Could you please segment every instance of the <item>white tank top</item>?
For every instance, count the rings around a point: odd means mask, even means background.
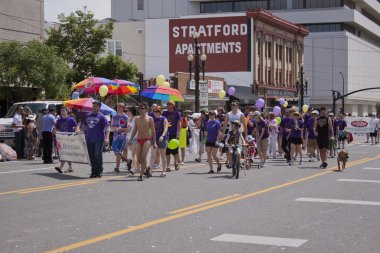
[[[135,127],[135,118],[136,118],[135,116],[132,120],[128,119],[128,126],[130,126],[130,130],[127,134],[126,136],[127,140],[129,140],[132,134]]]
[[[240,122],[241,115],[245,116],[244,115],[241,111],[239,111],[235,114],[231,113],[233,112],[228,112],[228,129],[231,130],[231,122],[232,122],[236,120]]]

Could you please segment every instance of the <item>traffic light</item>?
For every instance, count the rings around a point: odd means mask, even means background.
[[[171,76],[170,79],[170,86],[175,89],[178,89],[178,77],[176,76]]]
[[[334,99],[336,98],[336,91],[334,90],[332,90],[332,94]]]
[[[338,100],[340,97],[341,99],[341,94],[338,90],[337,95]]]

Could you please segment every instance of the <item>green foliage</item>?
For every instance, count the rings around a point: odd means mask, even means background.
[[[125,62],[121,57],[113,55],[108,55],[107,57],[103,57],[98,59],[95,64],[93,71],[94,76],[99,76],[111,79],[117,79],[134,80],[136,75],[138,71],[136,64]]]
[[[62,59],[58,57],[54,49],[38,41],[34,40],[26,43],[12,41],[0,43],[0,84],[2,90],[6,87],[13,87],[13,91],[19,87],[24,87],[33,88],[38,93],[39,97],[43,97],[41,91],[44,90],[46,98],[65,98],[68,94],[68,90],[66,89],[65,82],[68,71],[68,67]],[[33,92],[25,92],[25,89],[22,95],[22,99],[34,99],[34,96]],[[0,96],[5,97],[5,92],[1,92]]]
[[[376,104],[376,108],[377,114],[379,114],[380,116],[380,103],[378,103]]]
[[[62,13],[58,17],[60,23],[58,26],[54,27],[47,31],[48,37],[46,43],[50,46],[56,47],[59,56],[61,56],[71,68],[68,81],[73,82],[78,82],[84,79],[91,74],[94,67],[97,56],[105,50],[106,39],[112,37],[113,23],[112,21],[99,25],[91,12],[86,12],[78,10],[66,17]]]

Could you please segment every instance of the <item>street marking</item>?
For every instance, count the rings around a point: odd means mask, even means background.
[[[353,179],[339,179],[336,181],[345,182],[356,182],[371,183],[380,183],[380,180],[369,180]]]
[[[56,167],[49,167],[47,168],[41,168],[33,169],[21,170],[17,170],[2,172],[0,172],[0,174],[9,174],[13,173],[26,172],[31,171],[44,170],[53,169]]]
[[[307,242],[307,240],[300,239],[284,238],[276,237],[258,236],[246,235],[228,234],[224,234],[219,236],[212,239],[210,240],[214,241],[227,242],[242,243],[253,244],[266,245],[284,247],[299,247],[303,245],[303,244]]]
[[[174,214],[189,210],[197,208],[203,206],[211,204],[228,199],[234,198],[242,195],[240,194],[235,194],[233,195],[224,197],[209,201],[201,203],[184,208],[168,212],[168,214]]]
[[[368,201],[351,200],[333,199],[314,198],[297,198],[299,199],[295,199],[295,201],[312,202],[327,203],[346,204],[363,205],[380,206],[380,202]]]
[[[366,168],[362,168],[365,170],[380,170],[380,168],[364,167]]]
[[[47,251],[44,253],[58,253],[73,250],[99,242],[111,239],[115,237],[123,235],[136,231],[144,229],[163,223],[174,220],[193,214],[197,213],[214,208],[231,203],[241,200],[253,197],[269,192],[299,183],[328,174],[333,172],[334,169],[337,169],[337,166],[334,167],[313,175],[302,178],[282,184],[254,192],[239,196],[235,198],[229,199],[219,202],[187,211],[162,218],[150,221],[136,226],[131,228],[127,228],[110,233],[95,237],[69,245],[59,248]],[[366,158],[358,160],[354,163],[348,163],[346,167],[350,167],[358,164],[363,163],[377,159],[377,158]],[[377,157],[380,158],[380,155]]]

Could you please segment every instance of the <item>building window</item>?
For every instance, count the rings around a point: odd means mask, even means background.
[[[279,60],[282,61],[283,52],[283,48],[282,45],[279,45]]]
[[[289,86],[292,86],[292,71],[289,71],[289,79],[288,80]]]
[[[293,54],[292,56],[293,53],[292,48],[289,48],[289,63],[292,63],[292,58]]]
[[[108,54],[110,54],[120,56],[124,55],[123,54],[123,48],[122,44],[123,44],[121,40],[115,41],[110,40],[110,41],[107,42],[107,50]]]
[[[283,84],[282,71],[280,68],[279,73],[279,82],[282,86]]]
[[[326,23],[324,24],[304,24],[309,30],[311,32],[331,32],[342,31],[343,29],[343,27],[341,23]]]
[[[261,39],[258,39],[257,42],[257,53],[259,57],[261,54]]]
[[[144,0],[137,0],[137,10],[144,10]]]
[[[271,52],[272,52],[271,48],[272,50],[272,43],[270,42],[268,42],[268,47],[267,45],[268,54],[267,52],[268,58],[271,58],[272,56]]]
[[[293,0],[292,3],[293,4],[292,7],[294,9],[313,8],[325,8],[338,7],[342,7],[343,5],[343,0]]]
[[[268,79],[268,84],[272,84],[272,78],[271,73],[272,75],[271,70],[271,68],[268,68],[268,77],[267,81]]]

